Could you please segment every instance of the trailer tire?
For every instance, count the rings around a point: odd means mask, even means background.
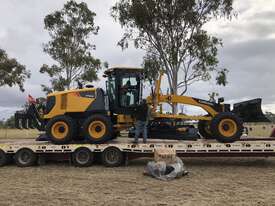
[[[0,150],[0,167],[6,165],[8,162],[8,157],[6,153],[2,150]]]
[[[52,143],[53,142],[55,144],[67,144],[71,142],[73,138],[76,134],[76,122],[70,117],[65,115],[62,115],[54,117],[47,123],[46,128],[46,135],[50,137]]]
[[[198,128],[200,135],[206,139],[214,139],[212,134],[211,133],[210,128],[209,121],[201,120],[199,120],[198,124]]]
[[[103,165],[105,165],[107,167],[117,167],[123,164],[124,160],[125,160],[124,155],[118,148],[114,147],[107,147],[102,153],[101,158]]]
[[[217,114],[212,120],[210,126],[213,135],[219,142],[226,143],[231,143],[236,141],[239,140],[242,135],[243,131],[243,123],[241,119],[236,115],[234,113],[228,112],[224,112]]]
[[[93,144],[99,144],[104,143],[111,139],[112,139],[113,130],[112,125],[110,118],[105,115],[101,114],[95,114],[85,120],[83,124],[83,133],[86,140]]]
[[[77,167],[88,167],[92,165],[94,161],[94,156],[92,152],[87,148],[83,147],[76,149],[73,154],[72,157],[73,164]]]
[[[16,152],[16,154],[14,156],[14,160],[17,166],[22,167],[27,167],[32,166],[36,163],[37,159],[37,155],[31,150],[26,148],[23,148]]]

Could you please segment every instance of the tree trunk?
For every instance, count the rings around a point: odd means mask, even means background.
[[[178,91],[178,85],[177,87],[178,82],[177,79],[178,81],[177,77],[177,73],[173,72],[173,76],[174,75],[172,79],[173,80],[172,84],[171,93],[173,95],[177,95]],[[173,104],[172,107],[172,112],[173,114],[177,114],[178,110],[177,105],[179,104]]]

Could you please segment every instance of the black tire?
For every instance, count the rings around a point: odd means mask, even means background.
[[[108,147],[102,152],[101,157],[102,163],[107,167],[117,167],[123,164],[125,157],[124,159],[124,155],[118,148],[114,147]]]
[[[73,138],[76,134],[77,129],[76,122],[70,117],[65,115],[61,115],[55,117],[50,120],[49,121],[46,126],[46,134],[51,140],[54,144],[67,144],[71,142]]]
[[[0,167],[6,165],[8,162],[8,157],[6,153],[2,150],[0,150]]]
[[[112,139],[113,135],[113,130],[112,123],[109,117],[99,114],[95,114],[85,120],[83,124],[83,132],[85,139],[91,143],[95,144],[99,144],[104,143]]]
[[[211,134],[209,121],[201,120],[198,123],[198,128],[200,135],[206,139],[214,139],[213,135]]]
[[[220,142],[227,143],[231,143],[239,140],[242,135],[243,131],[243,123],[241,119],[236,115],[234,113],[228,112],[222,112],[215,116],[212,120],[210,125],[211,131],[214,137]]]
[[[82,147],[80,148],[79,148],[75,151],[74,152],[72,156],[72,160],[74,165],[78,167],[88,167],[92,165],[94,160],[94,156],[92,152],[87,148],[83,147]]]
[[[37,159],[37,155],[31,150],[26,148],[23,148],[16,152],[16,154],[14,156],[14,160],[17,166],[22,167],[27,167],[32,166],[36,163]]]

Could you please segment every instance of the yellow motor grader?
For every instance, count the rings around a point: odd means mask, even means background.
[[[17,127],[19,128],[23,125],[24,128],[33,127],[45,132],[52,142],[56,144],[65,144],[82,139],[94,144],[104,143],[118,135],[120,131],[127,129],[133,126],[135,121],[134,114],[135,109],[142,98],[142,83],[144,78],[143,69],[137,68],[127,68],[115,67],[105,71],[104,77],[107,78],[106,85],[106,92],[100,88],[89,87],[51,93],[47,96],[45,109],[44,107],[42,114],[38,112],[35,103],[31,103],[29,108],[24,112],[18,112],[15,114]],[[212,138],[227,143],[236,141],[241,137],[243,129],[243,124],[241,119],[236,115],[230,111],[230,105],[224,104],[222,99],[217,103],[186,96],[166,95],[161,94],[160,89],[162,74],[156,83],[154,91],[152,95],[147,97],[147,103],[151,105],[154,120],[166,119],[193,120],[199,120],[198,126],[200,134],[206,138]],[[181,114],[172,114],[162,113],[160,107],[163,103],[191,105],[199,107],[206,111],[207,115],[201,116],[192,116]]]

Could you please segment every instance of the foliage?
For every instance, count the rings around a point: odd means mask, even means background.
[[[15,128],[15,117],[13,114],[12,116],[5,120],[0,120],[0,129]]]
[[[5,128],[15,128],[15,117],[13,114],[12,116],[8,118],[5,122]]]
[[[6,85],[7,85],[10,87],[15,86],[13,85],[18,85],[21,91],[25,91],[24,90],[23,84],[27,78],[30,78],[30,73],[26,68],[25,66],[20,64],[17,60],[13,58],[9,58],[7,54],[4,50],[0,49],[0,87]]]
[[[207,33],[203,27],[206,23],[216,18],[223,17],[230,19],[233,15],[232,0],[165,0],[161,1],[155,0],[119,0],[112,9],[112,15],[121,25],[126,30],[118,45],[124,49],[128,48],[130,42],[134,42],[135,47],[146,50],[145,64],[146,66],[146,60],[150,59],[150,65],[154,61],[153,65],[159,65],[164,70],[167,75],[170,88],[172,94],[177,94],[180,89],[182,95],[187,91],[188,86],[199,80],[208,81],[215,72],[216,74],[216,80],[218,85],[226,85],[227,81],[226,76],[228,70],[223,68],[218,68],[218,47],[222,45],[222,40]],[[154,79],[156,72],[150,72],[155,75],[152,78]]]
[[[210,92],[212,93],[208,93],[209,99],[209,101],[214,102],[216,102],[216,98],[219,97],[219,93],[215,92]]]
[[[270,122],[271,120],[274,124],[275,122],[275,114],[274,114],[270,112],[266,112],[265,115],[269,120],[270,118]]]
[[[58,63],[50,66],[44,64],[41,68],[39,72],[48,74],[51,79],[52,88],[42,85],[43,91],[49,92],[52,90],[59,90],[70,89],[74,81],[92,81],[97,80],[97,72],[101,65],[101,61],[92,56],[91,52],[96,49],[96,45],[88,43],[89,38],[91,34],[96,35],[98,34],[99,27],[95,25],[94,18],[97,15],[89,9],[86,3],[78,3],[72,0],[66,3],[61,11],[56,11],[46,16],[44,20],[45,28],[49,33],[51,39],[44,47],[44,51]]]

